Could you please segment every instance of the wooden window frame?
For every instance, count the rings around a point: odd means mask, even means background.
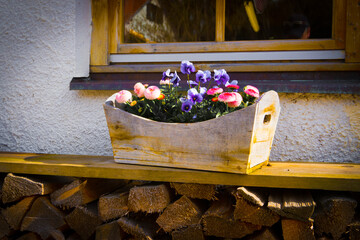
[[[171,56],[180,56],[189,53],[207,54],[208,51],[217,56],[224,56],[248,54],[240,61],[231,60],[222,62],[216,61],[209,62],[205,61],[195,62],[195,66],[199,69],[225,68],[228,72],[239,76],[245,73],[254,73],[259,75],[258,80],[266,80],[279,73],[291,73],[301,80],[313,75],[314,71],[319,73],[315,80],[325,86],[324,90],[298,89],[294,88],[291,92],[327,92],[360,93],[360,87],[358,81],[360,77],[360,20],[360,7],[355,0],[333,0],[333,10],[332,39],[278,40],[229,41],[225,41],[225,0],[216,0],[216,34],[214,42],[159,43],[125,44],[123,40],[124,24],[122,14],[124,7],[124,0],[92,0],[92,31],[90,61],[90,77],[85,79],[73,79],[71,86],[75,89],[109,89],[130,88],[131,82],[144,79],[148,73],[160,73],[168,68],[177,69],[179,65],[172,62],[153,61],[155,63],[137,63],[136,59],[127,63],[115,64],[110,60],[121,57],[148,56],[160,56],[165,53]],[[334,57],[334,59],[308,58],[288,59],[276,58],[275,60],[261,59],[246,60],[246,56],[252,56],[258,52],[274,55],[275,53],[284,54],[296,53],[300,56],[306,53],[309,57],[313,53],[318,52],[327,54],[333,52],[338,55],[342,53],[344,57]],[[343,84],[349,86],[345,89],[326,89],[329,72],[339,71],[345,73],[339,75]],[[288,83],[282,82],[286,87]],[[109,78],[109,74],[113,74],[113,76]],[[282,81],[287,79],[278,79]]]

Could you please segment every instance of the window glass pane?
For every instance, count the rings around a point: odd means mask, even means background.
[[[226,0],[225,41],[250,40],[292,39],[321,38],[331,38],[332,34],[332,0]]]
[[[125,26],[124,41],[127,43],[133,43],[152,42],[156,43],[171,42],[207,41],[214,41],[215,37],[215,0],[155,0],[146,1],[136,0],[125,0],[124,7],[124,18]]]

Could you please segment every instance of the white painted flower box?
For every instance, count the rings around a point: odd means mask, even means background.
[[[278,94],[274,91],[268,91],[261,96],[256,103],[250,106],[218,118],[196,123],[165,123],[151,120],[131,114],[121,109],[114,107],[115,94],[105,102],[104,108],[113,149],[114,158],[115,162],[120,163],[193,169],[247,174],[264,165],[268,164],[271,148],[280,112],[280,104]]]

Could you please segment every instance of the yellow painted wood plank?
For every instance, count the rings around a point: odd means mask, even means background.
[[[360,192],[360,164],[313,163],[271,162],[270,166],[265,166],[249,175],[228,173],[212,172],[171,168],[145,166],[115,163],[112,156],[93,156],[71,155],[38,154],[26,153],[0,153],[0,172],[9,172],[23,174],[55,175],[68,176],[98,178],[129,179],[155,181],[178,182],[193,183],[264,187],[283,188],[314,189],[349,191],[356,191]]]

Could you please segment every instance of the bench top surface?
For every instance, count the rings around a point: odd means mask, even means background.
[[[50,175],[81,177],[124,179],[153,181],[176,182],[210,184],[245,186],[268,187],[277,188],[318,189],[329,190],[352,191],[360,192],[360,164],[338,163],[278,162],[270,162],[270,166],[265,166],[248,175],[242,174],[227,173],[163,167],[157,167],[115,163],[112,156],[63,155],[51,154],[17,153],[0,152],[0,172],[8,173],[27,174]]]

